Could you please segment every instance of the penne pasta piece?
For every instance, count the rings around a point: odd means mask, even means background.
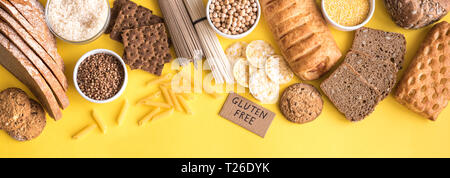
[[[172,107],[172,106],[169,105],[169,104],[161,102],[147,101],[146,101],[142,104],[149,106],[159,107],[162,108],[166,108],[168,109]]]
[[[160,86],[161,91],[164,98],[169,105],[174,106],[173,102],[170,96],[169,92],[167,88],[163,87]]]
[[[117,120],[117,123],[119,126],[122,125],[123,122],[125,118],[126,111],[128,110],[129,106],[129,104],[128,99],[125,99],[122,107]]]
[[[216,99],[220,97],[221,95],[215,92],[211,92],[213,93],[208,93],[210,96]]]
[[[173,114],[174,108],[167,110],[156,115],[152,118],[152,121],[166,117],[167,117]]]
[[[184,99],[189,101],[194,99],[194,95],[193,94],[183,93],[178,93],[178,95],[182,96]]]
[[[172,78],[172,74],[170,73],[164,75],[163,76],[151,81],[147,83],[147,86],[154,85],[158,84],[164,81],[168,80]]]
[[[136,103],[138,104],[143,104],[145,101],[153,99],[161,96],[161,91],[159,90],[155,92],[146,97],[143,98]]]
[[[177,95],[177,99],[178,99],[182,107],[183,107],[187,114],[192,115],[192,112],[190,108],[189,107],[189,106],[185,100],[181,95]]]
[[[83,128],[83,129],[79,131],[74,135],[73,136],[72,138],[75,139],[79,139],[85,136],[90,132],[98,126],[95,124],[91,124],[87,126]]]
[[[171,83],[169,82],[164,82],[166,83],[161,83],[160,86],[168,88],[171,88]]]
[[[106,135],[106,128],[107,130],[105,123],[104,124],[103,120],[101,120],[98,114],[95,110],[92,110],[92,115],[98,126],[102,131],[104,135],[105,133]]]
[[[168,89],[170,97],[172,100],[174,104],[176,110],[180,112],[181,112],[183,111],[178,100],[177,99],[175,93],[172,91],[174,90]]]
[[[157,108],[153,110],[153,111],[148,114],[142,119],[138,122],[139,126],[141,126],[146,123],[154,117],[152,116],[155,116],[159,111],[160,113],[161,108],[159,107],[157,107]]]

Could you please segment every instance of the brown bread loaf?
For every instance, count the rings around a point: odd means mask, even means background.
[[[53,73],[22,39],[19,36],[9,25],[4,22],[5,21],[0,20],[0,32],[5,36],[23,53],[40,73],[46,81],[52,90],[58,101],[63,109],[68,107],[69,101],[67,96],[62,86],[58,81]],[[59,69],[55,69],[59,71]]]
[[[374,86],[382,96],[381,100],[382,99],[386,98],[392,90],[395,85],[398,71],[396,67],[393,63],[373,58],[361,52],[355,51],[350,51],[346,56],[344,62],[348,64],[370,84]]]
[[[434,26],[428,34],[399,84],[394,97],[402,104],[414,111],[431,120],[436,120],[441,112],[447,105],[450,98],[450,28],[450,24],[444,21]]]
[[[295,74],[303,80],[313,80],[317,79],[329,70],[339,59],[342,55],[314,0],[260,0],[264,15],[277,42],[287,62]]]
[[[50,33],[46,24],[42,24],[45,20],[43,15],[38,15],[43,13],[42,7],[37,6],[39,2],[31,3],[31,1],[27,1],[19,0],[16,2],[14,0],[15,6],[21,6],[19,11],[10,1],[6,0],[0,0],[0,7],[7,12],[13,17],[14,17],[16,21],[20,23],[23,27],[46,51],[50,55],[54,61],[56,63],[60,66],[61,70],[64,70],[64,65],[63,60],[59,54],[58,54],[55,42],[55,37]],[[24,2],[19,5],[18,2]],[[40,23],[34,21],[42,21]]]
[[[380,30],[364,27],[362,27],[356,31],[354,41],[353,40],[352,50],[355,50],[363,52],[379,60],[386,60],[391,62],[395,64],[399,70],[402,69],[402,66],[406,52],[406,40],[404,35],[397,33],[387,32]]]
[[[28,87],[39,100],[52,118],[59,120],[62,116],[62,114],[57,101],[52,91],[44,79],[39,72],[20,50],[4,36],[0,32],[0,54],[1,58],[0,63],[3,66],[17,78]]]
[[[323,82],[320,86],[322,90],[341,113],[343,113],[348,120],[353,121],[361,121],[366,117],[373,112],[376,106],[379,102],[381,98],[381,94],[380,94],[375,87],[367,83],[365,79],[358,74],[349,64],[343,63],[337,70],[332,73],[330,77]]]
[[[416,29],[424,27],[435,22],[439,20],[447,14],[450,9],[450,0],[385,0],[385,5],[389,13],[394,21],[397,25],[406,29]]]

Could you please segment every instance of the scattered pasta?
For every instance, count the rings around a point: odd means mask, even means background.
[[[119,126],[122,125],[123,121],[124,121],[126,112],[128,110],[129,106],[129,103],[127,98],[126,100],[125,98],[124,103],[119,114],[117,121],[117,123]]]
[[[141,126],[146,123],[150,120],[159,112],[160,112],[161,108],[159,107],[158,107],[155,109],[144,117],[144,118],[139,121],[138,124]]]
[[[77,140],[78,139],[79,139],[85,136],[89,133],[98,126],[95,124],[91,124],[85,127],[81,130],[76,133],[72,138]]]
[[[102,121],[104,120],[101,120],[98,114],[95,110],[92,110],[92,115],[97,124],[102,131],[104,135],[106,132],[106,126],[104,122]]]
[[[192,115],[192,112],[184,98],[180,95],[177,95],[177,99],[178,99],[181,105],[184,109],[187,114]]]

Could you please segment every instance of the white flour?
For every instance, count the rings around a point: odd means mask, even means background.
[[[48,11],[48,19],[52,29],[57,34],[61,37],[67,40],[74,41],[83,41],[91,38],[98,34],[106,24],[109,8],[107,2],[104,0],[52,0],[49,4]]]

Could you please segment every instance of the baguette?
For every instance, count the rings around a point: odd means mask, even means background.
[[[12,28],[7,25],[4,21],[0,20],[0,32],[5,36],[23,53],[41,74],[47,82],[55,95],[60,105],[63,109],[68,107],[69,101],[67,96],[63,88],[47,66],[43,62],[29,47],[17,34]]]
[[[450,0],[385,0],[385,5],[389,13],[394,21],[397,25],[406,29],[416,29],[424,27],[435,22],[439,20],[447,14],[450,9]]]
[[[4,36],[0,33],[0,56],[3,58],[0,60],[0,64],[3,66],[17,78],[28,87],[39,100],[52,118],[59,120],[62,116],[61,110],[59,108],[58,103],[49,86],[42,77],[39,72],[20,50],[13,44]]]
[[[295,74],[304,80],[313,80],[317,79],[333,67],[340,58],[342,54],[333,38],[331,33],[327,26],[314,0],[261,0],[261,4],[265,17],[285,59]]]
[[[416,112],[429,119],[435,121],[438,117],[440,113],[447,105],[450,98],[450,43],[450,24],[444,21],[434,26],[428,34],[411,63],[400,83],[394,95],[398,102],[404,105],[411,110]]]

